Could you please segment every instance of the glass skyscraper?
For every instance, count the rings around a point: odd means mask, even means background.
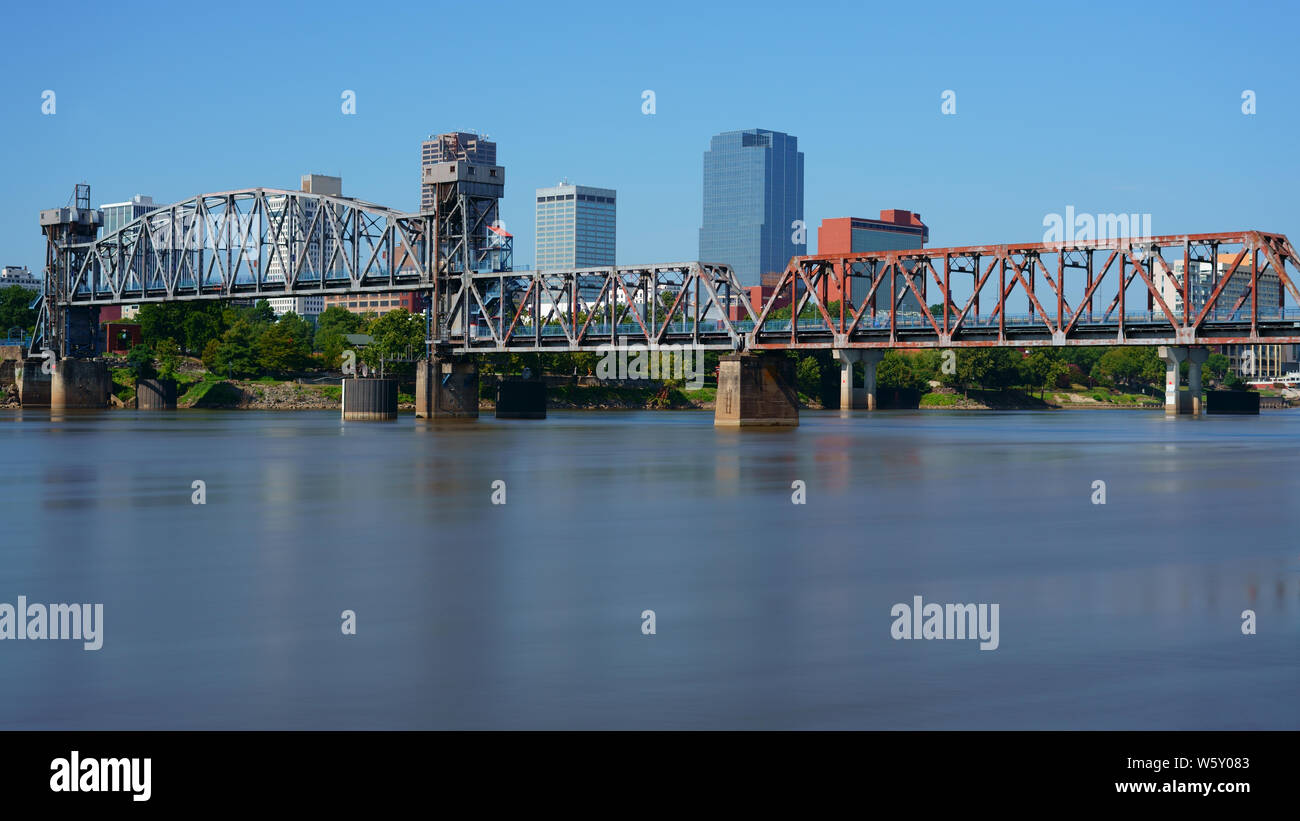
[[[703,220],[699,235],[699,261],[730,264],[742,286],[758,286],[763,274],[784,270],[791,256],[807,253],[807,241],[795,246],[796,221],[803,222],[804,178],[804,155],[798,149],[796,137],[760,128],[720,133],[711,139],[710,148],[703,156]]]
[[[561,183],[557,186],[536,189],[536,249],[535,270],[545,270],[614,266],[616,249],[616,190]]]

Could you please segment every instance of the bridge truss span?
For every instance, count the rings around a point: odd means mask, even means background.
[[[465,279],[441,278],[438,287],[452,290],[433,301],[434,305],[448,304],[447,335],[437,342],[459,352],[484,352],[545,350],[567,351],[599,350],[609,345],[659,347],[673,344],[728,351],[742,349],[749,323],[735,322],[729,309],[744,291],[730,266],[700,262],[687,262],[553,271],[475,273]]]
[[[937,348],[991,346],[1152,345],[1300,343],[1300,258],[1285,235],[1255,231],[1167,236],[1077,242],[914,249],[793,258],[766,295],[747,339],[753,349],[827,348]]]
[[[94,242],[63,247],[55,299],[64,305],[94,305],[218,298],[250,298],[430,288],[432,283],[431,216],[405,214],[355,199],[268,188],[255,188],[199,195],[152,211]]]

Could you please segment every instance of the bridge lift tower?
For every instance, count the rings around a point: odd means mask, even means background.
[[[43,349],[53,350],[60,358],[92,358],[101,351],[98,323],[98,308],[91,306],[69,306],[67,289],[73,271],[79,270],[85,257],[90,251],[103,221],[102,211],[90,208],[90,188],[88,184],[77,184],[70,206],[43,210],[40,214],[41,229],[47,239],[47,258],[36,333],[32,340],[29,353],[36,356]]]
[[[433,251],[434,289],[426,298],[429,302],[427,342],[430,354],[449,345],[453,334],[468,337],[478,316],[487,313],[487,302],[507,295],[481,293],[474,285],[471,274],[512,271],[512,239],[500,222],[499,201],[504,191],[504,167],[453,160],[425,166],[422,181],[435,187],[435,240]]]

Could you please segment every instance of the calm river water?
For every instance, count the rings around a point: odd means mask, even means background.
[[[80,641],[0,640],[0,728],[251,728],[1300,728],[1300,412],[1168,421],[1157,411],[804,413],[797,431],[720,431],[706,412],[557,412],[539,421],[349,423],[328,412],[189,411],[163,414],[0,411],[0,602],[103,603],[103,649],[87,652]],[[978,640],[895,640],[891,608],[917,596],[927,603],[998,604],[998,648],[981,651]],[[1244,610],[1255,612],[1255,635],[1242,635]],[[355,611],[355,636],[342,632],[344,610]],[[795,480],[805,483],[806,504],[792,504]],[[205,483],[206,505],[192,504],[196,480]],[[642,633],[645,610],[654,610],[655,634]],[[492,504],[495,482],[504,482],[505,504]]]

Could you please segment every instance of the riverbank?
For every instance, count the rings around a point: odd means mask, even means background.
[[[177,403],[179,408],[193,408],[247,410],[338,410],[341,400],[341,386],[334,384],[304,384],[294,381],[206,380],[183,387]],[[547,388],[547,408],[557,410],[675,410],[688,409],[713,410],[717,388],[705,387],[693,391],[667,386],[634,387],[595,385],[552,385]],[[399,393],[399,410],[414,410],[413,386],[406,385]],[[495,400],[484,396],[480,401],[480,411],[495,411]],[[130,403],[122,402],[119,407],[131,407]]]
[[[1017,389],[988,390],[972,388],[963,391],[931,381],[928,392],[902,391],[881,387],[881,406],[930,410],[1044,410],[1067,409],[1108,410],[1158,410],[1164,407],[1162,397],[1076,384],[1067,389],[1050,389],[1038,394]],[[341,387],[337,377],[320,381],[263,378],[254,380],[218,379],[193,360],[180,373],[178,408],[257,410],[338,410],[341,400]],[[648,382],[638,385],[623,383],[578,384],[557,378],[548,378],[547,407],[552,410],[714,410],[717,388],[709,383],[694,391],[677,385]],[[113,407],[134,408],[134,389],[126,369],[114,369]],[[494,377],[485,374],[478,408],[486,413],[495,410]],[[399,410],[414,410],[414,384],[404,382],[399,389]],[[827,406],[800,392],[800,407],[811,411],[836,406],[833,401]],[[14,405],[8,395],[0,395],[0,407]]]

